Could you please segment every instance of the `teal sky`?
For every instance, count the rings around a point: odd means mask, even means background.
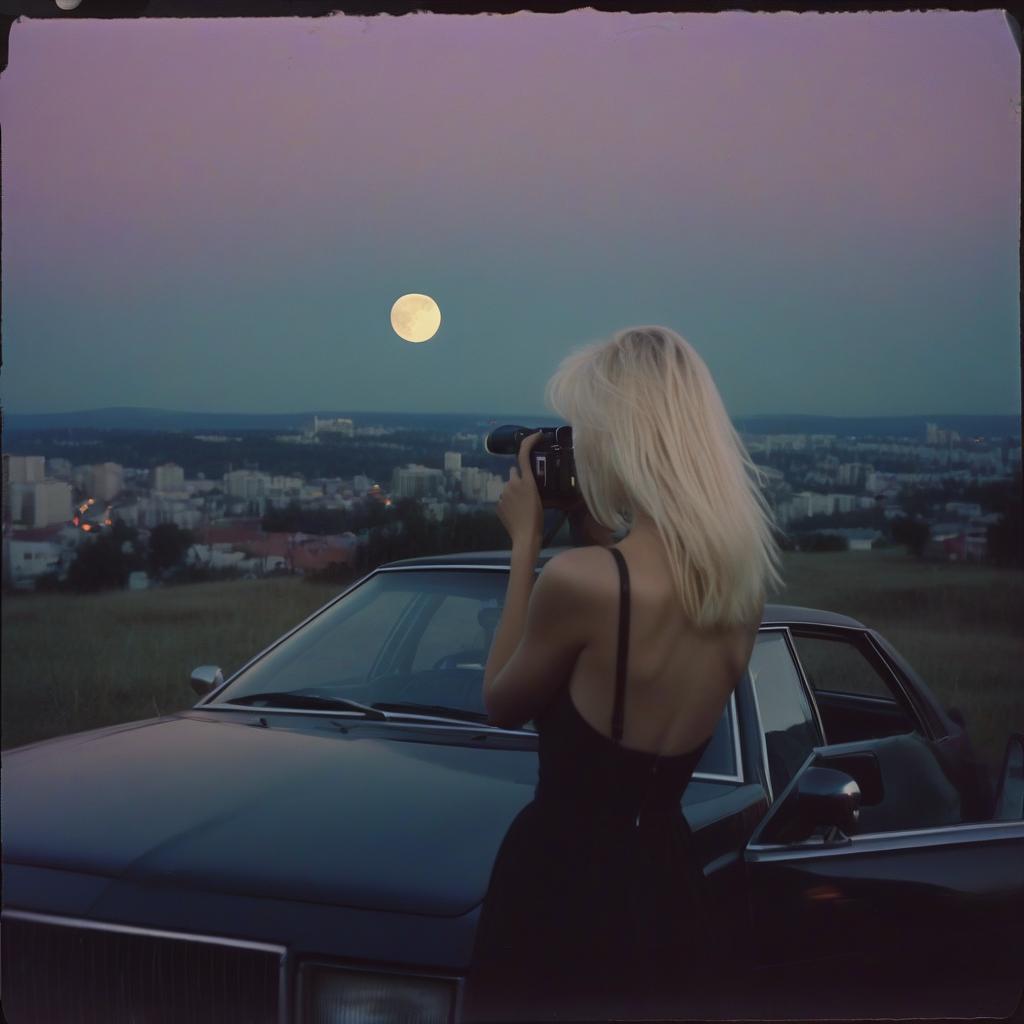
[[[290,412],[308,409],[541,413],[545,381],[568,350],[632,324],[666,324],[683,334],[706,359],[731,414],[1019,413],[1020,55],[1001,12],[611,14],[589,10],[555,14],[290,19],[18,20],[11,29],[9,66],[0,79],[3,176],[3,407],[10,414],[129,405],[195,410]],[[405,292],[426,292],[441,305],[442,327],[429,343],[408,345],[390,330],[390,305]]]

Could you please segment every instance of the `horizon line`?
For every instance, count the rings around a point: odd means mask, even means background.
[[[353,416],[389,415],[479,417],[493,419],[523,416],[555,420],[559,418],[547,412],[496,413],[485,411],[424,411],[373,409],[312,409],[283,411],[224,409],[219,410],[170,408],[151,406],[104,406],[66,410],[28,411],[3,410],[0,405],[0,416],[70,416],[117,412],[137,412],[197,416],[309,416],[331,414]],[[859,413],[767,412],[729,413],[730,419],[802,417],[824,419],[896,419],[952,417],[1022,417],[1019,410],[1008,412],[977,411],[967,412],[885,412]]]

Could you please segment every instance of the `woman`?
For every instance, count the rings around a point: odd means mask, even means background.
[[[525,439],[497,509],[513,543],[505,607],[485,669],[484,700],[491,723],[510,728],[534,719],[539,736],[539,778],[534,799],[513,821],[496,859],[482,911],[465,996],[467,1019],[597,1019],[653,1012],[670,1018],[700,1009],[690,998],[698,983],[717,976],[715,917],[679,802],[750,657],[768,586],[781,583],[769,509],[755,479],[757,471],[734,430],[706,365],[688,342],[667,327],[630,328],[567,356],[547,385],[546,403],[573,427],[576,468],[595,544],[567,550],[550,559],[533,586],[534,567],[541,545],[543,512],[528,460],[539,433]],[[625,530],[625,538],[614,544],[611,532]]]

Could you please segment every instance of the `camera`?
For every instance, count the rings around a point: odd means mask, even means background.
[[[564,508],[576,504],[582,497],[576,474],[571,425],[539,428],[542,436],[534,445],[530,454],[531,468],[542,504],[547,507]],[[519,446],[524,438],[536,432],[536,428],[530,428],[520,425],[501,425],[485,436],[484,448],[490,454],[519,456]]]

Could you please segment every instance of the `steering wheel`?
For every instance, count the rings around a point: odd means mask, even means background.
[[[431,670],[454,669],[461,667],[469,667],[477,664],[482,667],[485,665],[486,653],[483,649],[464,649],[441,657],[431,666]]]

